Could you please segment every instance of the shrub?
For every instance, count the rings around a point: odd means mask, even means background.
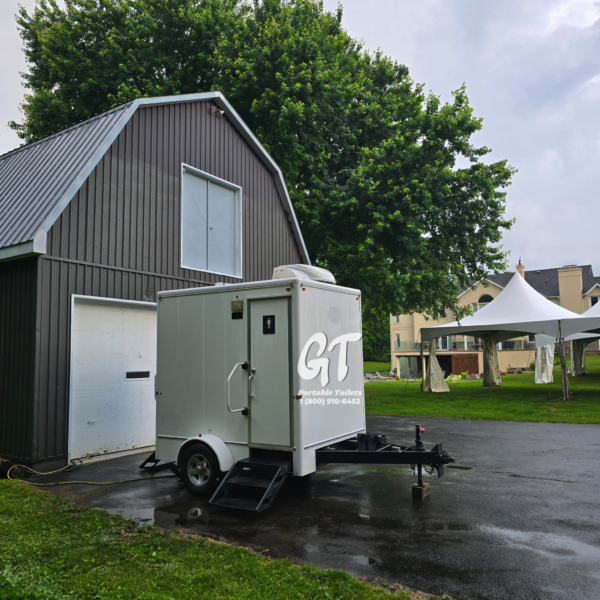
[[[395,380],[398,381],[400,380],[400,375],[398,374],[395,375]]]
[[[453,383],[459,382],[463,380],[462,374],[460,375],[455,375],[451,374],[446,378],[446,382]]]
[[[516,372],[516,374],[522,374],[523,372],[523,370],[521,369],[517,369]]]
[[[531,364],[530,362],[529,369],[533,371],[535,370],[535,364],[537,363],[533,362]]]

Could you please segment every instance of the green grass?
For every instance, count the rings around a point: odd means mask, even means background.
[[[575,378],[569,377],[573,399],[567,402],[561,401],[560,367],[554,367],[554,383],[549,385],[535,385],[533,372],[503,376],[501,387],[483,388],[481,380],[465,381],[449,385],[450,393],[422,393],[419,384],[402,382],[369,382],[365,384],[367,414],[502,420],[596,424],[600,424],[600,356],[587,357],[588,375]]]
[[[391,362],[383,363],[385,362],[364,362],[364,368],[363,373],[373,373],[378,371],[382,374],[388,375],[391,369]]]
[[[363,583],[340,571],[325,571],[308,565],[297,566],[288,560],[269,560],[248,550],[173,531],[167,532],[151,527],[136,528],[132,522],[99,510],[80,508],[69,502],[14,481],[0,480],[0,598],[26,600],[63,599],[110,599],[269,598],[401,599],[408,600],[408,594],[392,594],[383,589]]]

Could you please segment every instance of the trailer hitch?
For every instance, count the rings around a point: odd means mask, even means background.
[[[418,486],[423,487],[422,475],[424,466],[427,473],[433,474],[434,468],[438,472],[438,479],[444,475],[444,465],[455,462],[454,458],[449,456],[447,452],[443,451],[443,443],[437,443],[430,452],[435,456],[434,460],[425,462],[416,461],[410,465],[413,471],[417,470],[418,478]],[[415,424],[415,444],[413,449],[418,452],[427,452],[426,448],[421,439],[421,435],[426,431],[419,424]],[[428,471],[426,465],[430,466],[432,470]]]

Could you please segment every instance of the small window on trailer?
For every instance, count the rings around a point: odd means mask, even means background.
[[[187,165],[182,165],[181,248],[181,264],[182,268],[219,274],[238,278],[242,278],[242,188]]]

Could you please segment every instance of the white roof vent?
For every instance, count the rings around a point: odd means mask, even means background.
[[[286,265],[277,267],[274,269],[272,279],[283,279],[296,278],[335,284],[336,282],[332,273],[325,269],[313,266],[300,264],[296,265]]]

